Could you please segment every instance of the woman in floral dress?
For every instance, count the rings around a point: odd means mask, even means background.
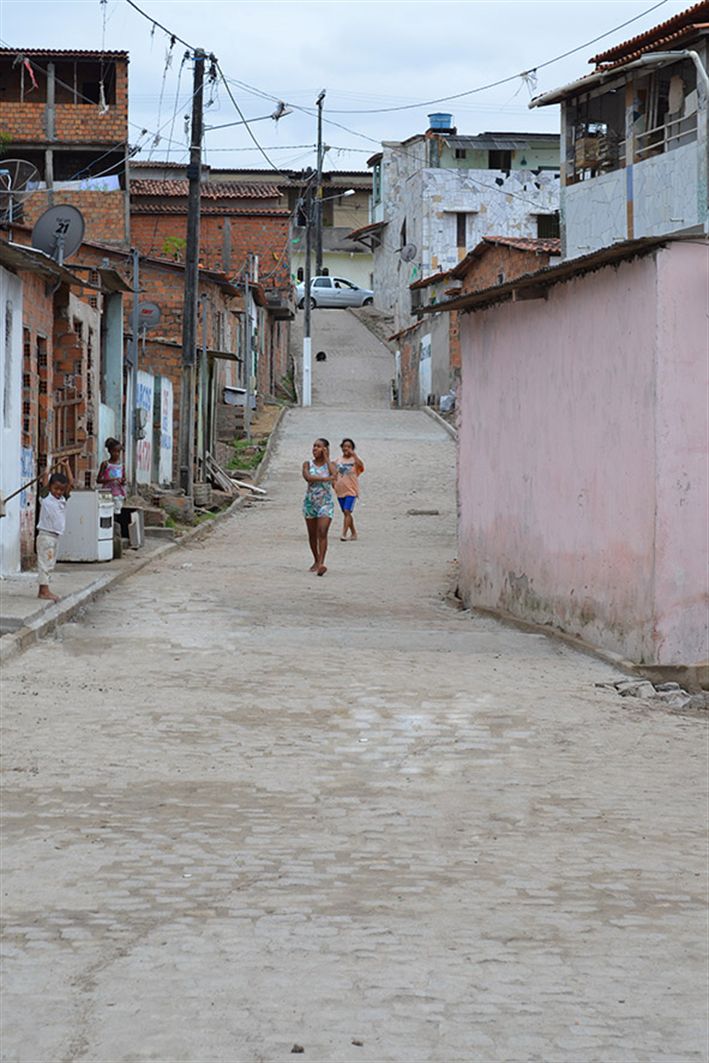
[[[317,438],[312,446],[312,458],[303,462],[302,475],[308,485],[303,505],[303,512],[308,532],[309,542],[314,561],[310,571],[322,576],[328,571],[325,562],[328,544],[328,532],[334,513],[334,502],[332,494],[332,485],[337,475],[337,470],[329,457],[329,442],[323,438]]]

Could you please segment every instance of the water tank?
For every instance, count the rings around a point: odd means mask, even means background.
[[[452,127],[453,114],[447,113],[436,112],[428,115],[429,123],[429,128],[433,130],[444,131],[449,131]]]

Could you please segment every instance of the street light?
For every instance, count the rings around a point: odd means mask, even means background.
[[[303,279],[304,295],[303,305],[304,311],[301,405],[305,407],[312,405],[312,353],[311,330],[311,266],[312,230],[316,223],[313,195],[313,181],[318,178],[318,171],[306,170],[307,178],[303,195],[296,205],[296,218],[298,209],[302,207],[305,221],[304,281]],[[356,193],[356,189],[349,189],[344,192],[328,198],[333,199],[349,197]]]

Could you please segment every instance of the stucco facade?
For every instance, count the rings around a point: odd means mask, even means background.
[[[553,218],[559,208],[559,140],[556,134],[487,134],[459,138],[452,129],[448,134],[423,134],[403,143],[384,142],[381,155],[375,157],[371,221],[386,222],[374,251],[374,279],[375,307],[394,316],[395,332],[413,323],[409,286],[417,280],[439,270],[451,269],[488,234],[530,237],[539,235],[539,218]],[[410,259],[400,250],[405,244],[412,248]],[[503,159],[506,169],[494,168],[495,160]]]
[[[462,382],[460,392],[459,471],[461,593],[467,605],[488,607],[577,634],[594,645],[648,665],[701,666],[709,656],[706,621],[709,596],[706,557],[707,495],[707,244],[683,240],[547,287],[546,296],[496,304],[461,315]]]

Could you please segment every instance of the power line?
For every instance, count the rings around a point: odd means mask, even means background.
[[[182,38],[149,15],[132,0],[125,0],[129,5],[139,13],[155,27],[160,28],[169,37],[175,41],[178,41],[193,52],[196,50],[195,46],[186,41]]]
[[[388,113],[430,106],[459,99],[506,84],[519,78],[526,79],[534,76],[536,72],[589,47],[608,36],[647,16],[668,2],[668,0],[660,0],[654,5],[637,15],[593,38],[561,54],[518,73],[473,89],[431,100],[410,104],[371,109],[327,109],[332,114],[373,114]]]
[[[635,16],[595,37],[559,55],[544,61],[526,70],[469,90],[430,100],[409,104],[367,109],[338,109],[328,108],[328,114],[376,114],[389,113],[420,108],[459,99],[507,84],[520,78],[527,79],[533,77],[536,72],[589,47],[594,44],[645,17],[666,4],[669,0],[660,0],[654,5]],[[245,82],[233,81],[242,88],[264,98],[277,101],[277,97]],[[289,103],[292,108],[311,115],[315,114],[315,108]],[[372,140],[374,139],[340,124],[342,129],[354,135]],[[333,126],[339,124],[328,119]]]
[[[248,133],[256,147],[272,169],[279,173],[283,173],[268,155],[266,151],[258,141],[243,113],[231,89],[228,81],[220,65],[216,62],[216,68],[223,82],[230,99],[241,119]]]

